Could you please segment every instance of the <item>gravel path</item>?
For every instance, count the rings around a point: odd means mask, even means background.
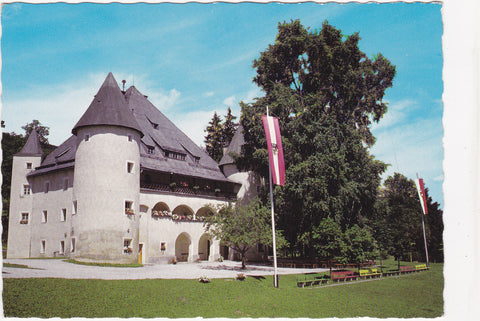
[[[78,279],[105,279],[109,280],[130,279],[195,279],[205,275],[209,278],[233,278],[239,273],[244,273],[251,276],[273,275],[273,267],[262,265],[247,265],[247,270],[240,270],[241,262],[228,261],[220,262],[180,263],[175,265],[169,264],[154,264],[136,268],[102,267],[82,265],[64,262],[62,259],[4,259],[4,263],[20,264],[28,266],[30,268],[19,268],[3,267],[2,274],[3,278],[55,278]],[[326,271],[328,269],[306,269],[278,268],[278,274],[296,274]]]

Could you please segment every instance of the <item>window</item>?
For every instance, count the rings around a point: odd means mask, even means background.
[[[164,253],[166,250],[166,242],[161,242],[161,247],[160,248],[162,253]]]
[[[41,244],[40,253],[43,254],[46,252],[46,240],[41,240]]]
[[[59,255],[60,254],[62,254],[62,256],[65,252],[65,241],[61,240],[60,243]]]
[[[30,193],[30,185],[26,184],[24,185],[23,186],[23,195],[29,195]]]
[[[48,223],[47,222],[48,213],[47,210],[44,210],[42,213],[42,221],[40,222],[44,223]]]
[[[61,210],[61,214],[60,221],[65,222],[66,220],[67,212],[66,208],[62,208]]]
[[[165,153],[165,157],[166,157],[179,160],[185,161],[186,157],[186,154],[179,153],[166,150]]]
[[[84,138],[85,142],[88,142],[90,139],[90,134],[85,134]]]
[[[77,238],[73,237],[71,239],[71,248],[70,252],[73,253],[75,252],[76,248],[76,239]]]
[[[131,143],[133,139],[132,135],[127,135],[129,143],[130,141]]]
[[[147,146],[147,154],[154,154],[155,148],[151,146]]]
[[[134,214],[133,203],[132,201],[125,201],[125,214],[129,215],[133,215]]]
[[[48,182],[45,182],[44,187],[44,192],[47,193],[49,192],[50,182],[46,181]]]
[[[32,163],[31,162],[27,162],[26,165],[26,169],[32,169]]]
[[[129,173],[133,173],[134,171],[134,163],[132,162],[127,162],[127,172]]]
[[[195,164],[199,164],[200,161],[200,157],[196,157],[196,155],[194,158],[194,162]]]
[[[132,239],[130,238],[124,238],[123,241],[123,253],[126,254],[132,253]]]
[[[75,201],[77,200],[73,201],[72,208],[72,215],[78,214],[77,213],[77,201]]]
[[[64,179],[63,190],[67,190],[69,185],[69,178],[67,177],[65,178]]]
[[[23,212],[22,214],[21,212],[21,217],[20,224],[28,224],[29,217],[29,213],[27,212]]]

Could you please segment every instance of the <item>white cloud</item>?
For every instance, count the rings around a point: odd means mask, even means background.
[[[223,100],[223,104],[227,106],[233,106],[235,103],[236,98],[234,94],[233,96],[227,97],[227,98]]]
[[[206,98],[211,97],[214,95],[214,92],[205,92],[205,94],[204,92],[202,96],[204,97],[208,97]]]
[[[157,93],[158,92],[152,92],[148,97],[148,98],[152,103],[154,105],[159,109],[163,111],[165,111],[171,109],[178,101],[181,95],[180,92],[175,89],[171,89],[170,91]]]
[[[214,112],[217,112],[217,114],[223,114],[217,111],[216,109],[204,111],[205,110],[199,110],[183,113],[178,113],[165,115],[191,139],[199,146],[203,146],[205,144],[203,142],[205,134],[204,130],[205,130],[209,122],[213,116]]]

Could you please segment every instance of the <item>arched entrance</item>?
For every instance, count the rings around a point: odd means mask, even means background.
[[[199,241],[198,250],[198,256],[200,260],[209,260],[210,254],[210,250],[212,242],[207,234],[203,234],[200,239]]]
[[[190,254],[191,240],[190,236],[186,233],[184,232],[179,235],[176,240],[175,245],[175,254],[177,261],[182,262],[187,262]]]

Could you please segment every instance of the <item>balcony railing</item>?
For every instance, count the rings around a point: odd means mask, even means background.
[[[176,193],[178,194],[196,196],[194,195],[203,196],[208,196],[212,197],[225,198],[231,200],[236,200],[236,193],[231,193],[223,192],[219,189],[213,190],[209,188],[201,187],[196,187],[194,188],[189,186],[177,185],[173,185],[145,183],[141,183],[141,188],[143,189]]]

